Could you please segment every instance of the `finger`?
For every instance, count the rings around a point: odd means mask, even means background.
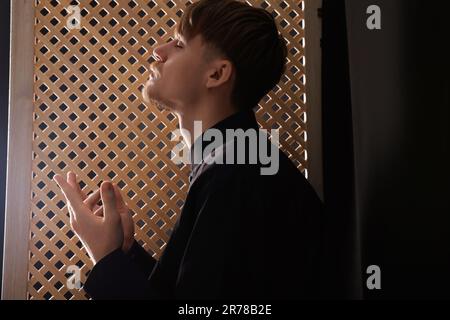
[[[120,218],[116,207],[114,189],[111,183],[109,182],[103,182],[100,188],[101,190],[101,196],[103,204],[103,208],[104,210],[103,212],[106,222],[107,220],[112,221],[116,221]]]
[[[56,174],[53,179],[53,180],[57,182],[58,185],[61,189],[64,195],[69,203],[73,208],[75,214],[81,211],[82,209],[83,203],[81,198],[77,191],[73,189],[71,185],[69,185],[65,179],[60,176],[61,175]]]
[[[70,170],[67,174],[67,181],[80,195],[80,196],[84,201],[86,198],[86,194],[82,191],[80,186],[78,182],[77,184],[77,177],[75,173],[71,171]]]
[[[122,227],[123,227],[124,234],[124,238],[127,239],[134,237],[134,220],[132,219],[131,212],[130,213],[129,211],[124,214],[122,214],[120,215]]]
[[[121,212],[122,214],[123,209],[127,207],[125,203],[121,194],[121,190],[120,189],[117,185],[113,184],[115,196],[116,202],[116,206],[120,214]]]
[[[104,211],[103,206],[99,206],[94,212],[94,215],[101,217],[105,216],[104,215]]]
[[[91,211],[92,211],[100,199],[100,188],[98,188],[98,189],[91,193],[84,202]]]
[[[133,237],[134,233],[134,221],[133,219],[131,210],[127,210],[122,214],[120,215],[122,223],[122,225],[124,229],[124,231],[126,230],[130,231],[130,232]]]
[[[75,220],[73,209],[69,206],[69,218],[70,226],[73,228]]]

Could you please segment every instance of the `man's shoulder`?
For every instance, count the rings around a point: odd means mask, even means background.
[[[198,173],[199,182],[215,181],[217,183],[223,185],[228,185],[239,184],[253,189],[273,187],[281,188],[297,186],[306,186],[310,184],[301,172],[282,150],[278,149],[279,154],[275,165],[272,163],[268,165],[260,162],[243,164],[237,163],[228,164],[214,163],[205,163]],[[271,170],[267,170],[269,166],[273,166]]]

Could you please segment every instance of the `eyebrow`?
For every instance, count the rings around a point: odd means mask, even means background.
[[[186,43],[185,37],[176,31],[174,33],[174,39],[181,41],[184,43]]]

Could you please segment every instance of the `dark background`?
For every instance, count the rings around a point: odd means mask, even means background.
[[[323,17],[323,115],[324,141],[324,197],[330,218],[329,283],[336,284],[334,297],[361,297],[369,299],[388,298],[450,298],[450,176],[448,167],[450,162],[450,110],[449,53],[448,1],[388,0],[324,0]],[[381,269],[381,290],[366,290],[366,268],[371,265],[378,265]],[[371,31],[366,26],[368,5],[378,5],[381,9],[382,29]]]
[[[329,293],[332,297],[377,299],[382,298],[450,298],[450,192],[449,155],[450,121],[448,28],[447,23],[448,5],[445,1],[392,0],[323,0],[323,89],[324,197],[330,221],[328,226],[329,244],[327,257],[329,264],[326,270]],[[0,257],[3,252],[3,241],[8,105],[9,34],[9,1],[2,1],[0,13],[0,222]],[[382,13],[382,30],[371,31],[366,28],[366,8],[373,4],[380,5]],[[381,291],[366,290],[366,267],[373,264],[381,267]]]

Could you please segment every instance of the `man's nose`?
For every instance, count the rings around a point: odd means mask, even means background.
[[[158,46],[153,50],[153,56],[156,61],[165,62],[167,59],[167,44],[162,45]]]

